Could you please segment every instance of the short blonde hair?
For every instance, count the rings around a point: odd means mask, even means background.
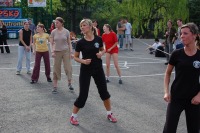
[[[94,35],[97,35],[95,28],[93,26],[92,20],[88,19],[83,19],[82,21],[81,19],[80,26],[81,29],[81,25],[84,23],[86,23],[88,26],[93,27],[91,29]]]

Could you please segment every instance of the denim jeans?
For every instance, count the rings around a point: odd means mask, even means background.
[[[123,44],[124,34],[118,34],[118,39],[120,46],[120,48],[123,48]]]
[[[26,60],[26,66],[27,72],[30,71],[30,62],[31,54],[31,50],[27,52],[24,46],[18,46],[18,60],[17,67],[17,71],[21,71],[22,69],[22,63],[24,54],[25,52]]]

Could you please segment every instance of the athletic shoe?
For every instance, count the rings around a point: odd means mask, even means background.
[[[31,74],[31,71],[27,71],[27,74]]]
[[[16,75],[20,75],[20,71],[18,71],[17,70]]]
[[[51,78],[47,78],[47,82],[52,82]]]
[[[133,48],[130,48],[131,51],[134,51]]]
[[[111,115],[107,115],[107,119],[111,122],[116,123],[117,121],[117,120],[113,115],[113,113],[109,114]]]
[[[57,88],[55,86],[52,91],[53,94],[57,94],[58,92],[57,93]]]
[[[76,118],[73,116],[71,116],[70,121],[71,124],[76,126],[80,124],[79,123],[77,119],[78,118]]]
[[[68,86],[69,90],[73,91],[74,89],[70,83]]]
[[[119,84],[123,84],[122,80],[120,78],[119,80]]]
[[[110,82],[109,79],[106,79],[106,82],[109,83]]]
[[[29,83],[33,84],[38,82],[37,81],[33,80]]]

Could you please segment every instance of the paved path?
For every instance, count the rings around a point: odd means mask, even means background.
[[[26,69],[24,68],[20,76],[15,75],[17,59],[17,46],[10,47],[12,52],[9,54],[0,54],[0,129],[0,133],[161,133],[164,125],[166,109],[167,104],[163,101],[163,78],[166,67],[164,64],[166,58],[157,58],[145,51],[147,46],[139,41],[152,44],[154,40],[134,40],[134,51],[120,51],[119,58],[119,63],[122,70],[123,78],[123,85],[119,85],[116,72],[112,64],[111,71],[111,81],[108,85],[108,89],[111,95],[112,105],[112,110],[118,119],[118,122],[114,124],[109,122],[106,118],[106,112],[100,99],[95,85],[93,79],[91,83],[89,96],[86,104],[84,108],[80,110],[79,115],[80,126],[73,126],[68,122],[71,114],[73,103],[77,97],[79,92],[78,86],[79,64],[73,61],[73,86],[76,88],[73,94],[68,89],[65,75],[61,75],[63,80],[59,81],[58,88],[59,93],[55,95],[51,93],[52,85],[51,83],[46,82],[43,63],[42,64],[39,82],[33,85],[29,83],[30,81],[30,75],[26,74]],[[178,127],[177,133],[186,133],[185,119],[182,114]],[[17,44],[18,40],[8,40],[9,44]],[[33,67],[34,63],[34,57],[32,57],[32,62],[31,66]],[[103,57],[104,62],[105,64],[105,57]]]

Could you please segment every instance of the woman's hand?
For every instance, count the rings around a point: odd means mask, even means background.
[[[111,51],[110,47],[107,51],[109,53]]]
[[[75,58],[74,57],[74,54],[75,53],[71,52],[71,59]]]
[[[55,52],[52,52],[52,57],[54,58],[56,56]]]
[[[102,56],[102,52],[100,52],[96,54],[98,56],[96,57],[100,59]]]
[[[88,65],[91,63],[91,59],[85,59],[83,64]]]
[[[191,103],[195,105],[199,105],[200,103],[200,92],[192,99]]]
[[[27,52],[31,51],[30,50],[30,46],[27,46],[25,47]]]
[[[164,100],[169,103],[171,101],[171,97],[169,93],[165,93],[164,96]]]

